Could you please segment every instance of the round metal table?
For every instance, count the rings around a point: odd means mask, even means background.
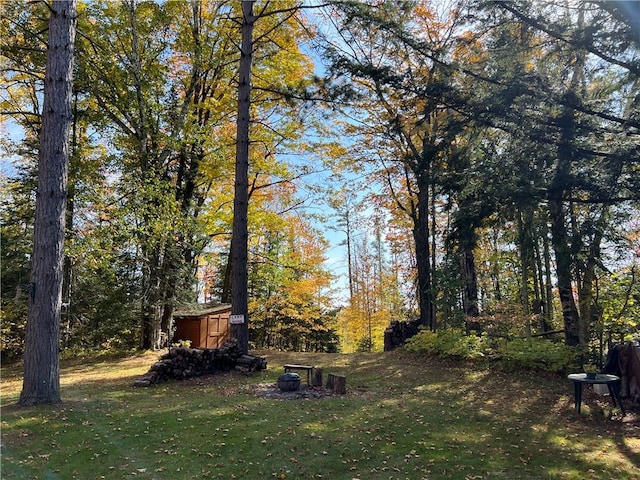
[[[609,374],[596,374],[594,378],[587,378],[587,373],[581,373],[577,374],[572,374],[568,375],[568,379],[574,382],[575,407],[580,414],[582,398],[582,388],[584,384],[603,384],[607,385],[614,407],[618,405],[624,417],[625,413],[624,407],[619,393],[620,387],[620,379],[618,376]]]

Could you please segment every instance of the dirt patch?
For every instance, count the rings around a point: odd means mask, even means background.
[[[343,397],[346,395],[335,395],[332,391],[322,387],[307,386],[305,385],[301,386],[299,390],[295,391],[281,391],[275,383],[268,384],[255,384],[250,386],[255,395],[263,398],[287,400],[310,399],[318,399],[335,396]]]

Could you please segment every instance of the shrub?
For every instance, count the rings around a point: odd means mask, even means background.
[[[465,359],[477,359],[485,356],[490,347],[490,343],[487,335],[465,335],[461,330],[455,329],[442,330],[435,332],[429,330],[423,329],[416,335],[408,340],[405,347],[409,351],[426,353],[443,357],[451,357]]]
[[[497,356],[503,365],[515,369],[520,368],[544,370],[559,373],[565,373],[570,370],[579,369],[578,353],[577,349],[565,345],[538,338],[530,339],[515,339],[507,341],[501,341],[497,347]]]
[[[26,302],[16,302],[12,301],[3,305],[0,314],[0,356],[3,361],[16,359],[22,355],[24,351],[24,341],[27,318],[27,307]]]
[[[404,346],[405,349],[412,352],[423,353],[433,355],[437,355],[438,353],[436,346],[436,342],[438,334],[430,330],[421,329],[417,334],[407,340]]]
[[[359,340],[356,351],[359,352],[372,352],[373,350],[374,344],[371,338],[367,336],[364,336]]]
[[[502,366],[510,370],[523,369],[534,369],[562,373],[579,368],[579,359],[578,350],[560,343],[556,343],[539,338],[502,340],[498,341],[497,348],[487,335],[466,335],[461,330],[453,329],[442,330],[435,332],[424,329],[406,342],[405,349],[412,352],[420,352],[445,358],[450,357],[469,360],[488,357],[498,360]]]

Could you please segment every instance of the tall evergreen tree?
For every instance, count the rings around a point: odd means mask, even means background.
[[[19,401],[20,405],[29,405],[60,402],[59,331],[62,296],[65,220],[69,154],[69,137],[72,120],[72,91],[74,48],[76,28],[76,0],[53,2],[50,6],[50,13],[44,86],[44,98],[40,140],[38,188],[30,289],[29,315],[26,332],[23,385]]]

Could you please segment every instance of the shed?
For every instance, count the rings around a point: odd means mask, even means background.
[[[191,348],[219,348],[230,334],[229,319],[231,312],[231,305],[225,304],[212,307],[204,308],[200,310],[179,311],[174,314],[174,320],[176,329],[174,337],[175,341],[191,341]]]

